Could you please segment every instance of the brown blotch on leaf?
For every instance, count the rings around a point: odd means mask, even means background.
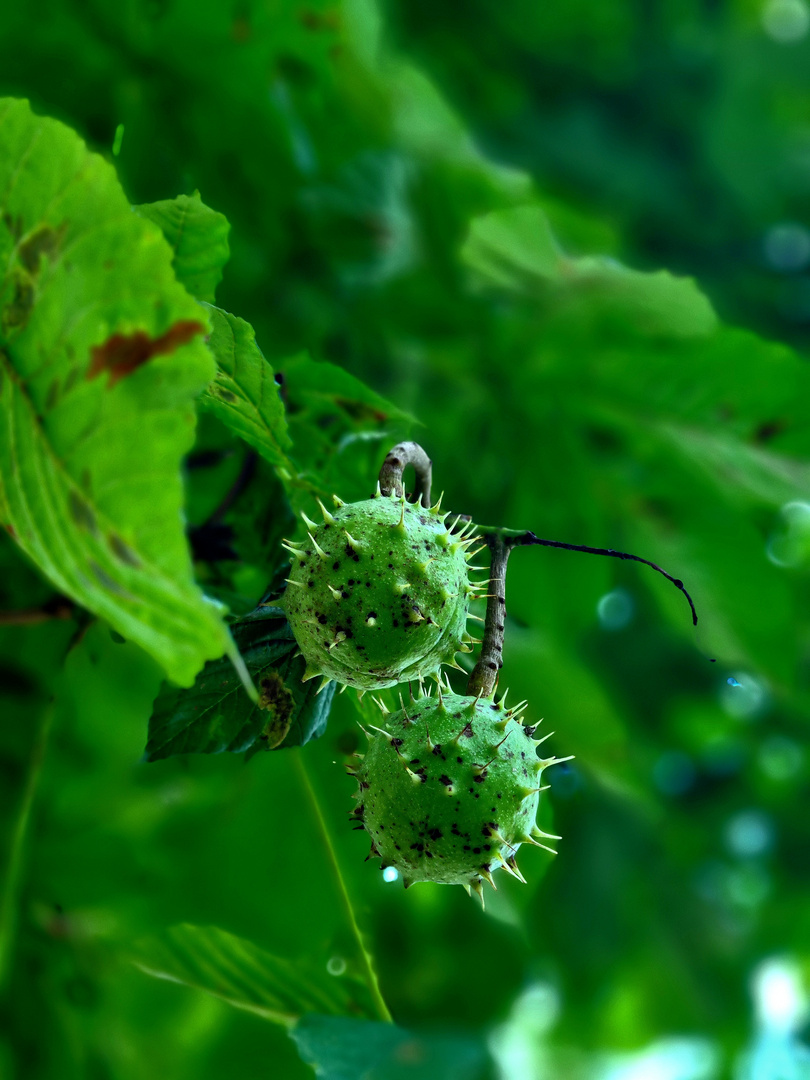
[[[88,566],[99,584],[104,588],[115,595],[130,598],[128,593],[101,567],[95,561],[89,560]]]
[[[28,275],[19,270],[14,273],[14,291],[11,299],[2,310],[0,321],[4,330],[22,329],[27,322],[34,305],[35,293],[33,285]]]
[[[761,423],[756,429],[754,433],[754,441],[761,444],[768,442],[788,429],[789,424],[784,420],[778,418]]]
[[[46,398],[45,407],[46,412],[51,411],[57,404],[59,397],[59,379],[54,377],[49,386]]]
[[[251,37],[252,32],[250,24],[246,17],[242,16],[236,18],[231,26],[231,36],[233,41],[240,44],[247,42]]]
[[[108,538],[108,542],[112,551],[116,557],[126,564],[138,568],[141,566],[141,561],[136,553],[121,537],[114,533],[111,533]]]
[[[265,724],[260,737],[267,745],[267,749],[273,749],[281,744],[289,731],[294,713],[295,704],[293,695],[277,672],[272,672],[261,679],[258,707],[269,712],[270,716]]]
[[[20,215],[12,216],[9,212],[5,212],[2,219],[3,223],[6,227],[15,242],[18,242],[22,234],[23,224],[22,219]]]
[[[336,396],[332,399],[337,406],[347,413],[351,420],[358,422],[368,422],[373,421],[379,423],[385,422],[387,418],[386,413],[364,403]]]
[[[177,322],[164,334],[157,338],[151,338],[146,331],[138,330],[131,334],[114,334],[102,344],[92,348],[90,365],[86,376],[88,380],[106,371],[109,375],[108,388],[112,388],[117,382],[129,375],[155,356],[168,354],[192,340],[196,335],[205,333],[204,324],[193,320],[182,320]]]
[[[90,505],[81,498],[74,489],[70,489],[68,497],[68,507],[71,518],[77,526],[95,536],[100,535],[95,515]]]
[[[26,270],[32,274],[36,274],[39,270],[41,256],[45,256],[49,261],[53,260],[60,246],[68,224],[64,223],[57,228],[47,225],[43,225],[36,230],[19,245],[19,258]]]

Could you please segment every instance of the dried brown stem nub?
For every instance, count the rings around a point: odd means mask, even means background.
[[[402,495],[404,490],[403,485],[403,471],[409,465],[413,466],[416,474],[416,483],[414,491],[414,502],[421,502],[423,506],[429,507],[432,471],[432,463],[423,448],[415,442],[407,441],[398,444],[390,450],[381,468],[379,476],[380,489],[383,495]]]

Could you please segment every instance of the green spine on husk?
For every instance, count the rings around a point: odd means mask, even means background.
[[[334,495],[336,510],[332,514],[320,503],[324,521],[318,525],[302,514],[308,531],[306,541],[284,543],[293,560],[282,604],[307,665],[305,679],[322,676],[364,691],[388,687],[407,680],[439,675],[443,664],[456,666],[455,653],[470,650],[466,624],[470,602],[479,588],[470,582],[467,563],[474,538],[450,530],[438,504],[430,508],[407,502],[403,496],[382,496],[378,485],[377,495],[368,500],[347,505]]]
[[[537,829],[536,820],[542,770],[562,759],[538,758],[534,727],[524,726],[519,717],[526,703],[511,709],[494,701],[440,691],[436,697],[424,696],[385,716],[385,727],[366,731],[370,744],[355,771],[359,786],[353,819],[371,835],[371,856],[380,856],[384,866],[396,866],[406,887],[418,881],[459,884],[481,896],[483,879],[494,885],[491,872],[502,868],[524,881],[514,858],[521,844],[528,843],[553,851],[544,841],[558,838]]]

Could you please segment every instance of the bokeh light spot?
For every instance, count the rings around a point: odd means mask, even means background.
[[[798,743],[787,737],[779,735],[774,735],[763,741],[759,754],[758,761],[760,768],[768,778],[777,781],[785,781],[797,775],[802,769],[804,762],[804,750]]]
[[[739,908],[748,909],[754,909],[760,906],[771,892],[771,879],[767,872],[760,864],[750,863],[728,870],[725,882],[726,891],[730,901]]]
[[[764,251],[767,262],[774,270],[784,273],[792,273],[804,269],[810,261],[810,231],[799,223],[788,222],[775,225],[766,232],[764,240]]]
[[[765,709],[768,695],[763,682],[749,673],[737,671],[721,685],[719,692],[720,704],[727,714],[738,719],[753,719]]]
[[[635,604],[632,597],[626,590],[618,588],[602,596],[597,605],[597,615],[602,628],[609,631],[614,631],[622,629],[629,625],[634,615]]]
[[[763,961],[752,973],[751,988],[759,1023],[764,1027],[775,1031],[788,1032],[794,1029],[802,1018],[806,1008],[806,998],[798,966],[790,959],[773,957]]]
[[[333,976],[338,977],[346,973],[347,967],[346,960],[342,957],[334,954],[327,962],[327,972]]]
[[[810,27],[810,12],[804,0],[768,0],[762,12],[762,23],[765,33],[775,41],[781,44],[790,44],[799,41],[805,37]]]
[[[741,857],[750,857],[763,854],[773,846],[774,830],[770,817],[758,810],[746,810],[737,814],[728,821],[725,831],[725,842],[732,853]]]
[[[770,537],[766,546],[766,554],[769,560],[777,566],[788,568],[798,567],[810,560],[810,503],[798,499],[783,505],[779,511],[784,523],[784,528]]]

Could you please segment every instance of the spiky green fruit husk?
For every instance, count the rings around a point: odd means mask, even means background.
[[[491,881],[491,873],[502,866],[520,878],[514,858],[521,843],[537,843],[536,837],[548,836],[535,827],[541,772],[551,762],[538,759],[533,728],[523,726],[516,711],[490,701],[446,693],[441,698],[423,697],[386,717],[385,729],[376,729],[356,774],[359,784],[358,805],[353,815],[371,835],[372,852],[400,871],[406,886],[420,880],[462,885],[480,892],[482,878]]]
[[[456,652],[464,648],[469,601],[475,592],[467,571],[467,550],[470,542],[449,531],[438,509],[409,504],[404,499],[378,495],[361,503],[339,504],[333,515],[323,509],[325,521],[317,526],[305,518],[310,527],[307,540],[288,546],[293,558],[288,587],[282,602],[299,647],[307,662],[307,678],[321,675],[361,690],[376,689],[439,673],[442,664],[453,664]]]

